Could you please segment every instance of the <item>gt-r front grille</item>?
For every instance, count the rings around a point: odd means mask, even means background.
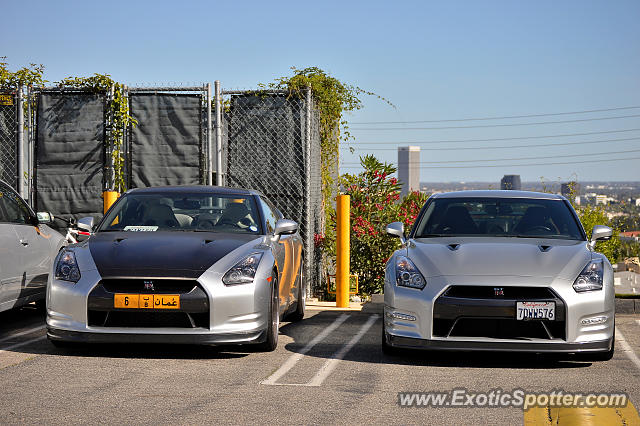
[[[480,299],[489,298],[512,299],[524,300],[535,299],[553,299],[557,297],[549,288],[543,287],[513,287],[491,286],[461,286],[455,285],[450,287],[445,291],[444,296],[450,297]]]
[[[106,291],[113,293],[166,293],[170,294],[175,293],[189,293],[194,287],[198,286],[197,281],[193,280],[157,279],[103,279],[100,283]]]
[[[209,301],[207,294],[197,281],[191,280],[151,279],[104,279],[89,293],[88,304],[88,325],[102,327],[183,328],[203,328],[208,329],[210,316]],[[172,302],[165,305],[159,302],[154,305],[143,307],[141,302],[137,304],[140,299],[153,300],[163,296]],[[118,303],[118,298],[126,297],[137,302],[125,305]]]
[[[566,339],[566,310],[564,302],[550,288],[540,287],[456,286],[452,286],[436,299],[433,309],[433,335],[439,337],[479,337],[513,339]],[[517,302],[555,302],[555,320],[516,320],[516,306]]]

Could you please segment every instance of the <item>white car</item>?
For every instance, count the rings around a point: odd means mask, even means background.
[[[43,301],[45,297],[48,274],[53,260],[59,251],[65,244],[64,237],[45,224],[51,222],[51,215],[47,213],[35,213],[21,197],[5,182],[0,181],[0,312],[19,307],[29,303]]]
[[[606,257],[595,250],[596,241],[610,239],[613,230],[605,226],[594,226],[590,242],[571,204],[560,195],[519,191],[463,191],[434,195],[426,202],[407,238],[401,222],[390,224],[386,232],[402,239],[403,247],[395,252],[387,264],[384,291],[383,351],[391,352],[397,348],[420,348],[424,349],[582,353],[594,359],[611,359],[614,349],[615,297],[612,268]]]

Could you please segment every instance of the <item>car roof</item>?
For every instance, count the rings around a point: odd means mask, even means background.
[[[199,185],[181,185],[179,186],[158,186],[142,188],[136,188],[128,190],[127,193],[134,193],[138,194],[151,193],[149,194],[158,193],[174,194],[187,193],[218,194],[225,195],[263,195],[257,191],[244,189],[219,186]]]
[[[465,191],[459,191],[433,194],[432,197],[437,198],[516,198],[537,199],[566,200],[566,198],[560,195],[556,194],[527,191],[505,190],[467,190]]]

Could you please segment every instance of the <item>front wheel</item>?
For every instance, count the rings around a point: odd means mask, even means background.
[[[269,309],[269,321],[266,332],[267,336],[265,341],[257,345],[258,351],[270,352],[275,350],[278,342],[279,326],[279,297],[277,275],[275,271],[273,272],[272,278],[271,297]]]

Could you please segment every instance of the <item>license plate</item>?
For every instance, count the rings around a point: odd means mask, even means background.
[[[516,315],[516,320],[540,320],[544,319],[551,320],[555,320],[555,302],[516,302],[516,306],[517,310]]]
[[[180,296],[171,294],[114,294],[114,308],[123,309],[180,309]]]

